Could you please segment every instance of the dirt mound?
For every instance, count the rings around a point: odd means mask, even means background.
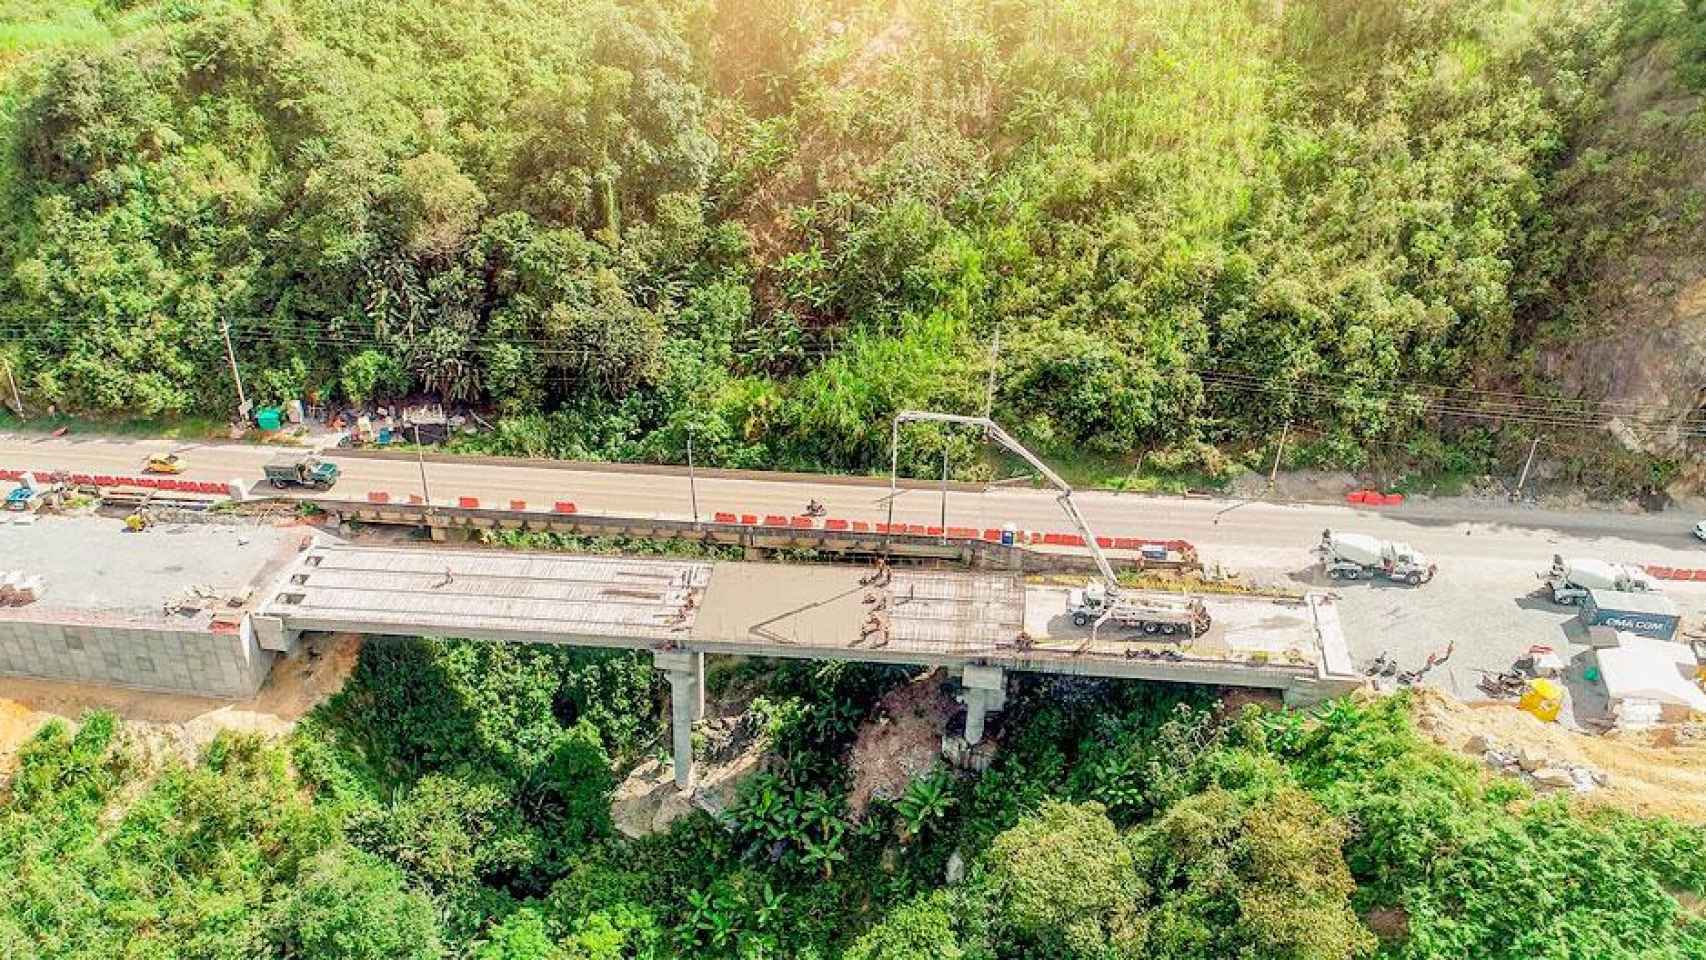
[[[855,781],[847,799],[852,817],[861,818],[873,798],[896,799],[914,778],[934,768],[940,760],[943,734],[959,707],[953,698],[941,690],[946,674],[939,668],[889,692],[879,703],[874,718],[861,726],[849,758]]]
[[[695,761],[695,780],[691,791],[683,792],[675,786],[672,761],[649,760],[629,773],[612,794],[611,813],[614,825],[626,837],[637,838],[666,830],[672,822],[698,808],[717,816],[737,797],[740,784],[760,769],[763,757],[763,743],[752,743],[749,748],[726,762]]]
[[[1279,472],[1270,487],[1267,471],[1247,472],[1234,478],[1229,485],[1229,494],[1236,499],[1277,501],[1281,502],[1298,501],[1315,502],[1340,500],[1346,492],[1357,488],[1358,482],[1354,475],[1340,471],[1291,470]]]
[[[1418,728],[1443,745],[1481,759],[1480,744],[1494,742],[1506,749],[1544,758],[1549,766],[1581,765],[1607,774],[1605,786],[1579,796],[1580,803],[1613,807],[1645,816],[1667,816],[1694,823],[1706,823],[1706,730],[1696,725],[1668,725],[1645,731],[1624,731],[1605,736],[1582,734],[1545,722],[1506,703],[1466,704],[1431,690],[1417,690],[1415,711]]]

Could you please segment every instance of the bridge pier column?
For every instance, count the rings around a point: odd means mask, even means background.
[[[654,666],[665,671],[671,687],[671,713],[674,777],[677,787],[684,790],[689,789],[692,783],[692,724],[703,718],[705,708],[704,693],[704,654],[697,652],[654,652]]]
[[[966,665],[962,680],[964,688],[963,695],[967,710],[964,739],[969,746],[976,746],[983,738],[986,719],[989,712],[998,712],[1004,708],[1006,693],[1004,669],[998,667]]]

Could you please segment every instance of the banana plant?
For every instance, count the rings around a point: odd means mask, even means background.
[[[840,821],[841,803],[839,797],[833,797],[823,790],[813,790],[806,793],[801,804],[802,818],[808,824],[824,831],[828,830],[830,825]]]
[[[754,926],[761,930],[770,931],[781,919],[786,899],[785,895],[774,890],[767,880],[761,889],[755,892],[751,902]]]
[[[837,821],[825,834],[821,842],[808,837],[804,841],[801,861],[806,866],[819,868],[825,880],[832,879],[835,864],[846,862],[846,853],[840,847],[845,828]]]
[[[955,802],[951,789],[951,780],[946,773],[938,773],[931,776],[913,781],[896,804],[896,809],[901,818],[901,839],[903,843],[908,842],[945,815]]]
[[[1093,766],[1091,773],[1090,795],[1113,812],[1129,812],[1142,808],[1145,796],[1142,784],[1143,762],[1135,753],[1109,753]]]
[[[685,946],[695,949],[711,948],[721,950],[734,943],[739,933],[736,917],[736,905],[729,890],[719,882],[707,890],[688,890],[684,897],[688,905],[688,913],[675,928],[676,937]]]

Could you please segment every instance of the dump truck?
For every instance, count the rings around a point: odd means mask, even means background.
[[[1329,529],[1323,531],[1321,540],[1315,550],[1330,578],[1352,580],[1379,576],[1415,586],[1433,579],[1437,568],[1422,552],[1407,544],[1354,533],[1335,533]]]
[[[281,489],[291,486],[299,486],[321,491],[328,490],[335,484],[340,475],[340,470],[337,465],[313,456],[287,456],[278,457],[264,466],[264,475],[274,488]]]
[[[1085,587],[1069,591],[1067,611],[1076,627],[1107,622],[1153,635],[1198,637],[1207,632],[1213,621],[1199,597],[1157,592],[1122,591],[1111,597],[1102,584],[1093,582]]]
[[[1659,592],[1660,588],[1656,580],[1638,566],[1603,561],[1591,558],[1572,558],[1567,560],[1558,555],[1554,555],[1551,568],[1538,574],[1550,592],[1553,601],[1561,605],[1576,605],[1583,601],[1591,590],[1602,590],[1627,593]]]
[[[1654,591],[1620,591],[1589,588],[1581,601],[1578,616],[1583,625],[1589,627],[1604,627],[1666,641],[1674,640],[1680,618],[1677,608],[1664,594]]]

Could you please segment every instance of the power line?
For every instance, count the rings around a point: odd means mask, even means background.
[[[1614,416],[1599,420],[1588,414],[1577,415],[1568,412],[1544,413],[1532,411],[1492,410],[1422,399],[1423,412],[1431,411],[1442,416],[1496,421],[1540,427],[1571,428],[1608,425],[1614,420],[1621,420],[1633,431],[1646,431],[1649,437],[1670,431],[1682,425],[1685,437],[1706,437],[1706,421],[1694,416],[1642,420],[1637,418]],[[1218,381],[1211,377],[1203,382],[1207,392],[1250,392],[1296,399],[1316,400],[1324,404],[1339,405],[1344,402],[1344,396],[1319,388],[1271,385],[1245,381]],[[1370,399],[1393,399],[1372,394]]]
[[[1637,431],[1667,432],[1683,425],[1688,436],[1706,436],[1706,411],[1667,417],[1645,404],[1546,396],[1477,388],[1453,387],[1402,380],[1372,381],[1341,373],[1303,373],[1261,374],[1234,360],[1200,360],[1184,366],[1181,371],[1197,375],[1206,392],[1242,391],[1295,400],[1309,400],[1341,407],[1347,400],[1343,388],[1360,387],[1368,401],[1414,406],[1441,416],[1488,420],[1557,428],[1603,425],[1618,418]],[[265,318],[240,318],[231,335],[238,342],[286,347],[422,347],[421,337],[296,326],[261,326]],[[609,355],[600,347],[566,347],[557,338],[475,335],[452,347],[453,352],[484,353],[520,346],[537,356],[575,358],[584,362]],[[820,346],[802,346],[791,352],[798,359],[820,360],[837,354]],[[0,334],[24,339],[41,334],[41,329],[0,325]],[[1312,381],[1317,378],[1338,380],[1339,387]]]

